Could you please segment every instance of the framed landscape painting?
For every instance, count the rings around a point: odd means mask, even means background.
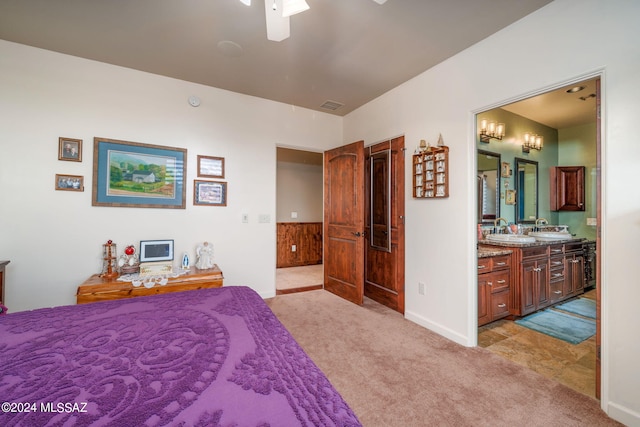
[[[94,143],[93,185],[92,206],[156,208],[169,208],[184,209],[186,197],[185,181],[187,153],[186,149],[123,141],[95,137]]]

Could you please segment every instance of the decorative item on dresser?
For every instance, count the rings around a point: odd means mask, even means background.
[[[174,277],[168,278],[166,284],[162,286],[154,286],[150,288],[142,286],[136,287],[130,282],[104,278],[99,275],[93,275],[77,288],[77,304],[81,304],[99,301],[120,299],[159,294],[193,290],[207,288],[223,287],[223,274],[216,264],[213,268],[201,270],[192,267],[184,274]]]

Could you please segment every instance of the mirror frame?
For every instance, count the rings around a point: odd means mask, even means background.
[[[539,162],[527,159],[515,157],[514,162],[515,160],[514,175],[516,195],[515,214],[515,222],[521,224],[530,224],[535,222],[539,215]],[[522,195],[522,189],[520,188],[519,169],[521,164],[528,164],[535,165],[536,170],[535,173],[535,192],[536,190],[535,201],[536,205],[535,210],[535,217],[533,220],[521,219],[520,204],[521,200],[523,200]]]
[[[501,204],[500,190],[501,186],[501,154],[480,149],[477,149],[476,166],[476,176],[478,171],[478,159],[480,155],[489,155],[497,158],[496,181],[496,218],[500,218]],[[495,219],[489,219],[477,218],[479,224],[493,224]],[[476,199],[478,204],[480,200],[480,195],[478,192]],[[480,208],[478,205],[476,210],[479,214]]]
[[[370,203],[369,223],[370,229],[370,247],[387,252],[391,252],[391,185],[392,163],[391,161],[392,153],[390,148],[370,154],[370,193],[369,197]],[[376,217],[375,212],[375,207],[376,195],[386,194],[385,207],[385,229],[381,231],[374,223]],[[385,172],[384,183],[377,179],[375,172],[376,171],[375,164],[381,160],[385,167]],[[380,241],[375,234],[381,232],[384,236],[384,246]],[[381,183],[385,188],[381,189],[376,187],[376,183]]]

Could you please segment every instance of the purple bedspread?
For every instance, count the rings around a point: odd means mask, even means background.
[[[360,426],[358,419],[320,370],[303,351],[257,293],[246,287],[225,287],[14,313],[0,317],[0,426],[7,426],[258,426],[262,427],[315,426]]]

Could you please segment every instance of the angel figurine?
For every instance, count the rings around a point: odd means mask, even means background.
[[[208,269],[214,267],[213,256],[213,248],[210,243],[205,241],[203,244],[199,245],[196,249],[197,260],[195,266],[199,269]]]

